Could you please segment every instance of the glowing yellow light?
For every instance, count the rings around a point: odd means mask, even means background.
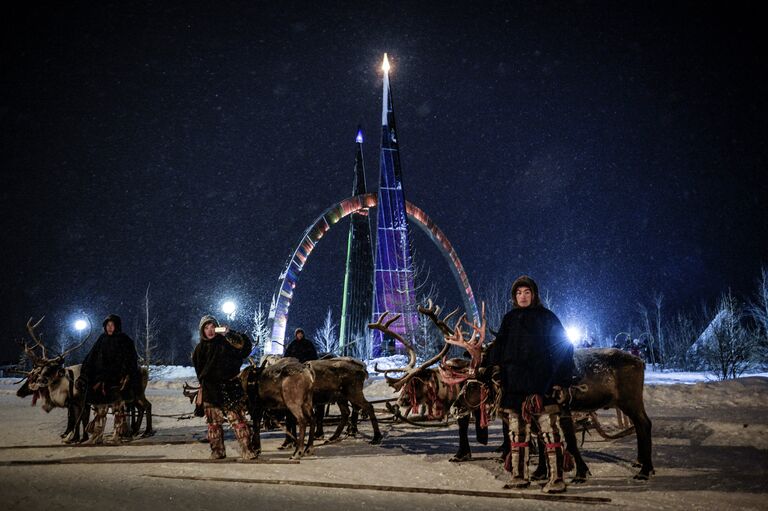
[[[384,56],[382,67],[382,69],[383,71],[388,73],[390,69],[390,65],[388,60],[387,53],[385,53]]]

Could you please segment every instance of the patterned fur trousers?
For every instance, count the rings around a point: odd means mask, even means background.
[[[235,433],[236,438],[240,447],[242,458],[246,460],[254,459],[258,456],[252,450],[250,441],[251,435],[251,429],[245,419],[245,413],[243,409],[229,409],[225,411],[206,402],[204,406],[205,415],[208,426],[208,439],[211,450],[211,459],[221,459],[226,457],[223,435],[223,424],[225,421],[225,415]]]
[[[561,409],[556,405],[547,405],[539,412],[530,417],[537,422],[546,452],[547,476],[546,483],[541,490],[546,493],[558,493],[566,491],[566,487],[563,476],[564,444],[562,431],[559,418]],[[528,467],[530,448],[530,443],[533,439],[531,435],[531,424],[526,421],[520,411],[509,409],[505,409],[509,419],[509,439],[510,443],[509,468],[512,478],[508,486],[512,488],[524,488],[530,485],[530,476]]]
[[[126,418],[127,416],[125,403],[121,401],[116,403],[95,405],[95,415],[91,422],[87,426],[86,431],[92,435],[87,443],[100,444],[104,443],[104,432],[109,408],[112,407],[114,414],[114,429],[111,441],[113,443],[119,443],[122,437],[129,437],[129,430]]]

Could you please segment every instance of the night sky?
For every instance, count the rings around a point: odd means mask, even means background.
[[[22,335],[27,317],[47,314],[44,331],[48,339],[71,334],[70,320],[82,310],[98,323],[110,311],[121,315],[130,334],[148,283],[163,338],[192,339],[199,317],[232,297],[250,311],[260,301],[267,307],[284,264],[306,228],[325,209],[351,193],[356,127],[363,125],[369,190],[375,191],[378,177],[382,54],[388,51],[407,199],[424,209],[446,233],[460,256],[479,300],[493,282],[508,287],[515,276],[528,272],[549,292],[563,320],[600,325],[606,333],[616,333],[636,317],[636,303],[663,291],[667,311],[711,301],[729,287],[742,297],[751,293],[762,265],[768,264],[766,63],[762,17],[749,6],[705,7],[701,2],[495,3],[429,7],[428,3],[352,2],[333,7],[283,2],[214,2],[204,8],[169,2],[105,2],[90,4],[19,2],[3,11],[0,93],[0,219],[2,223],[2,362],[16,358],[13,339]],[[316,330],[329,306],[340,317],[347,221],[325,236],[306,265],[295,294],[288,326]],[[418,228],[413,230],[417,257],[429,266],[447,306],[461,301],[444,260]]]

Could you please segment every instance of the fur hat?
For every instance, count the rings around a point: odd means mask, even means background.
[[[118,333],[122,331],[122,322],[120,317],[114,314],[109,314],[103,321],[102,325],[106,334],[106,325],[108,322],[112,322],[115,328],[114,333]]]
[[[518,307],[516,300],[516,290],[521,287],[526,287],[530,289],[533,295],[531,307],[537,307],[542,305],[539,296],[538,287],[534,280],[526,275],[524,275],[517,278],[514,282],[511,289],[511,297],[514,309]]]
[[[205,325],[209,323],[213,323],[215,327],[219,327],[219,322],[214,316],[210,315],[204,315],[201,319],[199,323],[199,331],[201,340],[205,338],[203,331]]]
[[[300,331],[306,338],[306,334],[305,331],[301,328],[296,328],[294,332],[294,337],[296,337]]]

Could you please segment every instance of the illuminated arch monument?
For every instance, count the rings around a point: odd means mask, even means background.
[[[418,323],[414,270],[411,252],[409,218],[422,228],[447,259],[462,294],[467,315],[473,319],[477,317],[477,309],[471,288],[457,255],[443,233],[423,211],[406,201],[405,197],[393,103],[389,77],[389,62],[385,53],[382,67],[383,77],[381,140],[379,184],[377,195],[367,193],[362,155],[362,133],[358,130],[355,175],[352,196],[331,207],[307,229],[280,276],[279,283],[270,308],[271,340],[264,350],[269,353],[280,351],[273,344],[284,342],[289,308],[299,275],[311,252],[325,233],[342,218],[352,214],[348,241],[340,337],[341,348],[345,354],[349,354],[349,345],[355,343],[367,355],[380,356],[390,352],[391,347],[400,352],[404,348],[392,339],[386,339],[380,331],[369,332],[366,327],[368,321],[386,311],[399,314],[400,318],[389,327],[407,339],[414,339]],[[375,255],[372,259],[369,209],[377,207]]]
[[[348,198],[330,207],[307,228],[280,276],[277,290],[272,300],[269,316],[271,327],[271,337],[265,349],[266,353],[282,353],[290,306],[300,273],[313,250],[328,230],[343,218],[354,213],[377,207],[378,201],[378,194],[368,193]],[[462,295],[464,307],[470,321],[479,315],[472,289],[460,260],[450,242],[442,231],[424,211],[407,201],[406,210],[408,218],[421,228],[436,245],[447,261]]]

